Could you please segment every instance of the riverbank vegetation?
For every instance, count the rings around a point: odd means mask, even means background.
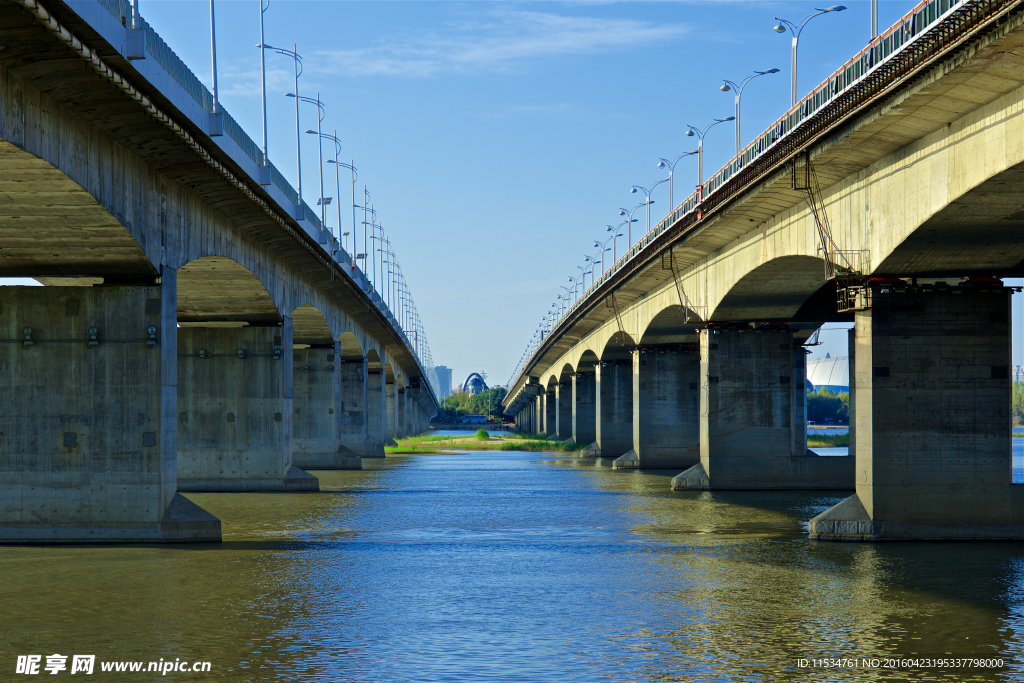
[[[843,425],[849,424],[849,392],[835,393],[823,387],[814,392],[807,390],[807,420],[819,425],[830,424]]]
[[[478,394],[472,394],[462,391],[455,391],[441,402],[439,415],[433,419],[437,421],[459,423],[465,415],[486,415],[493,420],[501,422],[503,413],[501,402],[507,393],[506,389],[502,387],[497,387]]]
[[[814,448],[839,447],[849,447],[849,433],[829,435],[819,435],[809,432],[807,438],[807,448]]]
[[[588,444],[579,445],[548,440],[546,435],[507,433],[503,433],[499,436],[489,436],[483,429],[476,433],[466,432],[466,436],[418,435],[396,440],[397,445],[384,448],[387,454],[420,454],[439,453],[449,451],[482,451],[486,450],[501,451],[560,452],[571,452],[581,450]],[[479,436],[482,431],[484,436]]]

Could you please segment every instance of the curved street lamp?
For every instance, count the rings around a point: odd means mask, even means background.
[[[668,177],[653,184],[650,189],[645,188],[641,186],[635,185],[632,186],[631,193],[636,193],[638,189],[644,192],[646,197],[647,213],[647,232],[650,232],[651,226],[650,206],[653,202],[650,197],[651,193],[658,185],[669,181]]]
[[[635,211],[645,204],[641,203],[629,210],[620,207],[619,214],[621,216],[628,216],[627,220],[628,226],[628,241],[627,250],[632,246],[631,229],[631,225],[634,220],[632,216]]]
[[[716,125],[726,122],[734,120],[735,117],[732,116],[720,119],[715,119],[703,129],[699,129],[691,125],[687,124],[688,130],[686,136],[692,136],[696,135],[698,139],[698,188],[702,187],[703,181],[703,176],[702,172],[703,166],[703,140],[709,130]]]
[[[695,150],[682,154],[670,161],[662,157],[657,166],[660,169],[669,168],[669,191],[670,195],[669,212],[673,211],[675,207],[673,193],[673,182],[675,165],[683,158],[689,156],[698,154],[700,150]]]
[[[617,232],[623,225],[627,224],[627,221],[623,221],[617,226],[613,226],[609,224],[606,224],[606,232],[610,232],[615,233],[613,236],[613,263],[617,262],[617,237],[622,236],[622,234]]]
[[[791,96],[791,107],[796,105],[797,97],[797,66],[798,44],[800,35],[808,22],[812,19],[826,13],[843,11],[847,7],[840,5],[822,9],[818,7],[816,12],[806,16],[795,24],[787,20],[775,17],[780,23],[772,29],[778,33],[784,33],[788,30],[792,32],[793,36],[792,41],[792,73]]]
[[[322,101],[319,100],[319,92],[315,99],[291,93],[285,93],[285,97],[292,97],[296,99],[297,105],[299,101],[315,105],[318,109],[318,128],[316,132],[319,136],[322,122],[325,117],[325,107]],[[323,226],[325,218],[324,212],[325,206],[323,202],[323,174],[322,137],[318,137],[318,162],[320,185],[320,192],[318,204],[321,208],[321,222]],[[297,141],[299,140],[298,129],[298,118],[297,121]],[[300,207],[302,202],[300,194]]]
[[[334,160],[327,160],[327,164],[334,164],[336,168],[336,183],[340,183],[337,172],[340,168],[350,169],[352,186],[351,190],[352,196],[351,206],[352,212],[352,222],[353,252],[357,251],[356,238],[356,230],[355,211],[357,207],[355,204],[355,184],[358,178],[358,172],[353,161],[349,163],[338,161],[337,156],[340,149],[340,142],[337,137],[335,132],[335,136],[330,136],[324,135],[335,142],[336,146],[336,156]],[[339,232],[340,230],[340,201],[339,203]],[[340,184],[338,191],[340,196]],[[347,239],[346,241],[346,251],[347,249]]]
[[[758,71],[755,70],[754,74],[746,77],[739,84],[727,79],[723,79],[723,84],[719,89],[725,92],[732,90],[736,91],[735,100],[735,118],[736,140],[736,154],[740,155],[741,140],[740,105],[743,88],[748,84],[750,80],[763,75],[778,73],[779,69],[773,68],[768,70]]]
[[[611,236],[602,243],[596,239],[593,244],[595,248],[599,248],[601,250],[602,266],[602,277],[605,272],[604,253],[612,249],[607,248],[608,242],[614,242],[616,237],[621,236],[621,233]]]
[[[298,84],[298,78],[302,73],[302,58],[297,52],[297,45],[293,44],[293,50],[271,46],[261,41],[257,46],[261,51],[269,49],[281,55],[292,57],[294,72],[294,87],[295,93],[299,93]],[[298,203],[296,219],[304,221],[304,211],[302,207],[301,178],[301,165],[299,111],[298,99],[296,99],[295,113],[296,119],[297,169],[297,183]],[[264,129],[264,165],[268,163],[266,158],[267,148],[267,124],[266,120],[265,67],[263,74],[264,81],[263,85]]]

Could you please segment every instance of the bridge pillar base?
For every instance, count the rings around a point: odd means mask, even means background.
[[[1009,291],[996,281],[969,281],[957,286],[908,286],[890,290],[890,285],[873,285],[873,308],[855,312],[853,389],[856,397],[853,423],[856,429],[855,494],[809,521],[811,539],[842,541],[973,539],[1024,539],[1024,486],[1012,483]]]
[[[70,523],[57,526],[35,523],[4,523],[0,528],[0,544],[125,543],[172,543],[217,542],[222,541],[220,520],[180,494],[175,494],[160,521],[153,523]]]
[[[578,457],[600,458],[601,454],[600,445],[596,442],[594,442],[577,452]]]
[[[703,463],[699,463],[673,478],[671,486],[673,490],[699,489],[708,490],[853,490],[854,459],[850,457],[832,457],[820,456],[809,452],[806,456],[758,457],[743,456],[734,458],[719,456],[713,460],[710,470]]]

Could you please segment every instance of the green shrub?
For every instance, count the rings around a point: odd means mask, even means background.
[[[476,433],[476,438],[480,440],[488,440],[489,436],[488,432],[484,429],[479,429]]]

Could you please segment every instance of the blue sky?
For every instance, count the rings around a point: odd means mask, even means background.
[[[399,259],[424,322],[435,362],[453,367],[456,383],[473,371],[487,372],[490,380],[505,383],[541,317],[607,225],[619,223],[618,207],[637,204],[631,185],[649,185],[664,177],[656,162],[694,148],[694,139],[685,137],[686,123],[700,126],[733,113],[733,94],[719,91],[723,78],[739,80],[756,69],[779,68],[782,72],[754,80],[743,94],[743,144],[781,115],[789,105],[790,37],[772,32],[775,15],[795,21],[814,10],[811,2],[440,2],[271,0],[266,16],[266,42],[289,47],[295,42],[305,61],[300,94],[321,97],[328,107],[324,127],[344,140],[343,157],[354,159]],[[222,103],[254,140],[260,140],[259,0],[218,0],[217,7],[219,81]],[[869,2],[845,0],[849,10],[814,18],[801,38],[799,94],[805,94],[869,41]],[[140,0],[141,13],[205,84],[210,84],[209,7],[206,1]],[[295,183],[295,126],[290,61],[280,55],[267,54],[270,159]],[[720,167],[735,151],[733,129],[726,123],[710,132],[705,143],[705,176]],[[318,194],[315,136],[303,135],[303,179],[305,201],[314,205]],[[687,159],[677,167],[676,203],[696,184],[696,160]],[[880,1],[882,31],[916,4],[907,0]],[[664,184],[654,192],[656,221],[669,209]],[[312,106],[303,108],[301,128],[316,128]],[[324,166],[326,194],[335,195],[332,167]]]

